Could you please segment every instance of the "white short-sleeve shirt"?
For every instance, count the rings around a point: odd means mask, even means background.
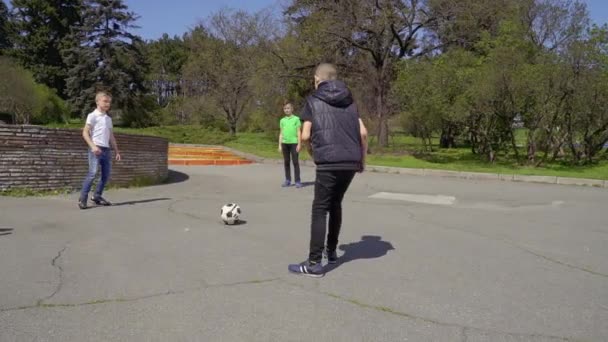
[[[106,114],[101,112],[97,109],[91,113],[87,117],[86,124],[90,125],[91,129],[90,132],[93,143],[98,146],[103,147],[110,147],[110,136],[112,132],[112,121],[111,117]]]

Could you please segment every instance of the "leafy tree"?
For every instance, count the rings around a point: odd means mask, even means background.
[[[66,105],[55,93],[55,91],[44,85],[36,83],[31,72],[18,65],[6,57],[0,57],[0,79],[4,80],[0,84],[0,112],[11,113],[13,123],[18,124],[29,124],[36,123],[43,124],[51,122],[56,122],[66,118],[66,116],[69,112]]]
[[[10,37],[11,32],[9,26],[10,22],[9,21],[9,13],[8,9],[6,5],[3,1],[0,1],[0,55],[5,54],[6,50],[12,47],[12,43]]]
[[[43,83],[57,91],[60,96],[66,97],[66,88],[67,66],[62,58],[61,51],[72,44],[71,29],[81,23],[82,0],[12,0],[12,27],[15,31],[14,38],[15,48],[12,53],[17,60],[28,69],[32,71],[37,82]]]
[[[255,91],[252,83],[258,68],[258,63],[263,52],[264,42],[268,40],[269,34],[268,14],[264,12],[249,14],[243,11],[222,10],[211,17],[206,25],[193,30],[187,40],[191,52],[188,62],[184,67],[185,78],[191,86],[190,92],[207,99],[215,105],[217,113],[222,115],[225,119],[231,134],[236,134],[238,125],[254,99]]]
[[[388,146],[388,121],[391,110],[388,102],[391,84],[396,75],[394,68],[395,62],[407,57],[426,54],[436,49],[438,45],[425,40],[424,33],[426,29],[432,29],[447,13],[430,12],[429,1],[409,0],[387,0],[377,1],[351,0],[345,1],[293,0],[286,12],[294,23],[302,27],[301,31],[303,35],[313,35],[305,38],[317,44],[321,49],[328,48],[342,53],[343,58],[351,60],[358,55],[364,55],[366,64],[358,64],[364,82],[371,88],[373,108],[377,130],[378,141],[381,146]]]
[[[134,13],[130,12],[122,0],[86,0],[83,15],[83,25],[75,29],[74,38],[78,43],[64,51],[65,59],[70,68],[68,73],[67,88],[72,108],[81,114],[93,107],[94,93],[99,90],[105,90],[112,93],[114,106],[118,108],[113,112],[121,114],[122,121],[128,125],[145,125],[148,120],[145,109],[142,113],[142,96],[145,92],[144,79],[148,67],[143,53],[143,41],[128,30],[135,28],[133,24],[137,17]]]
[[[150,89],[154,92],[158,105],[162,106],[166,106],[170,100],[178,96],[183,95],[182,85],[183,81],[181,71],[188,58],[188,50],[185,43],[181,38],[177,37],[170,38],[166,33],[160,39],[146,43],[145,52],[150,68],[147,79]]]

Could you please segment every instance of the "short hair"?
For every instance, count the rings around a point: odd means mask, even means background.
[[[336,67],[333,64],[329,63],[320,63],[315,70],[315,74],[321,81],[325,81],[336,80],[338,75]]]
[[[98,91],[97,93],[96,91],[95,99],[96,103],[102,97],[109,97],[111,99],[112,97],[110,93],[105,91]]]

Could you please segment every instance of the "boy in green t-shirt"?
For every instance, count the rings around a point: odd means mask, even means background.
[[[297,189],[302,187],[300,176],[300,172],[298,156],[301,146],[301,122],[299,118],[293,114],[293,105],[290,103],[286,103],[283,108],[285,115],[280,121],[280,126],[279,145],[278,150],[283,153],[284,160],[285,180],[282,186],[287,187],[291,185],[291,181],[290,158],[293,162],[294,168],[295,185]]]

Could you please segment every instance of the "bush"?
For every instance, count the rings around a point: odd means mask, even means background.
[[[54,90],[43,85],[37,84],[36,87],[36,95],[38,98],[38,105],[33,114],[31,121],[35,124],[64,123],[68,122],[71,112],[68,104],[59,97]]]
[[[47,124],[53,122],[65,122],[69,116],[69,109],[66,103],[58,97],[55,91],[44,85],[36,83],[31,73],[13,62],[9,59],[4,57],[0,57],[0,100],[0,112],[9,113],[12,117],[11,122],[15,124]]]

